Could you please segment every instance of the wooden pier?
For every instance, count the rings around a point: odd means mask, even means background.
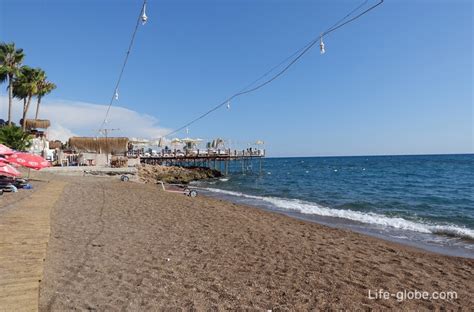
[[[185,167],[205,167],[221,171],[223,174],[228,175],[230,169],[231,163],[234,163],[234,168],[236,168],[243,173],[248,172],[252,170],[252,162],[257,159],[258,161],[259,172],[261,172],[263,167],[263,159],[265,156],[265,150],[254,150],[250,149],[244,150],[233,150],[227,149],[225,150],[197,150],[184,153],[179,151],[171,151],[167,153],[163,152],[153,155],[139,155],[140,159],[140,163],[152,165],[178,166]]]

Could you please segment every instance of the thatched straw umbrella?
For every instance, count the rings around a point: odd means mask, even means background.
[[[49,148],[52,149],[61,149],[62,145],[62,142],[58,140],[54,140],[56,141],[49,141]]]
[[[45,129],[49,128],[51,124],[49,120],[39,119],[26,119],[25,124],[25,128],[30,129],[35,129],[40,128]]]

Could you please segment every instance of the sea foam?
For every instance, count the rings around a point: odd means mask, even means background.
[[[250,195],[238,192],[231,191],[212,188],[205,188],[205,190],[212,192],[250,199],[270,204],[274,207],[280,210],[294,211],[305,214],[340,218],[363,223],[386,227],[390,227],[398,229],[430,234],[438,234],[474,240],[474,230],[468,228],[452,225],[431,224],[412,221],[399,217],[392,217],[370,212],[362,212],[351,210],[336,209],[322,206],[315,203],[294,199]]]

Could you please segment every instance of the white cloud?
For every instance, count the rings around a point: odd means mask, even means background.
[[[48,137],[51,139],[58,139],[64,141],[71,136],[95,136],[105,116],[107,106],[77,101],[61,100],[51,100],[45,99],[41,105],[39,117],[42,119],[49,119],[51,122],[51,127],[48,131]],[[112,106],[110,111],[106,128],[115,128],[120,130],[111,132],[110,136],[121,136],[145,138],[157,138],[168,132],[168,129],[158,126],[158,119],[152,116],[135,111],[124,107]],[[7,119],[8,101],[7,96],[1,94],[0,99],[0,118]],[[14,101],[13,121],[18,121],[21,117],[21,111],[22,103],[16,100]],[[36,107],[36,101],[31,106],[28,117],[33,119]]]
[[[72,132],[71,130],[64,127],[61,124],[55,123],[51,125],[51,126],[48,130],[48,138],[52,140],[59,140],[63,142],[67,141],[69,137],[78,136],[78,134]]]

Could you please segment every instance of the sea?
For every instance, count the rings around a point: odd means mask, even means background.
[[[195,186],[206,195],[285,214],[297,218],[354,231],[443,254],[474,258],[474,154],[459,155],[380,156],[333,157],[265,158],[261,171],[258,160],[248,164],[243,175],[240,163],[236,163],[228,176],[216,180],[196,182]]]

